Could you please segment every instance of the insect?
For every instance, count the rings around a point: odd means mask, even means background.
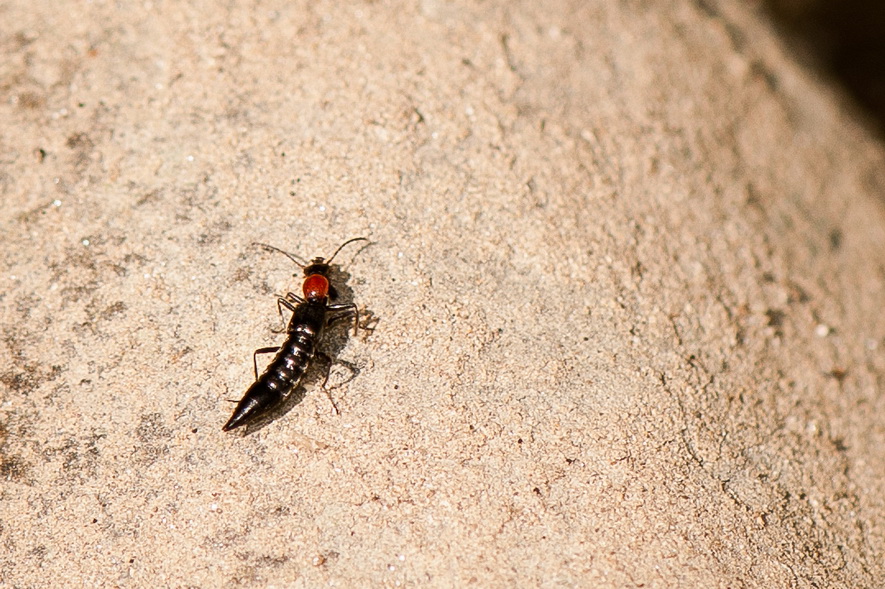
[[[362,236],[343,242],[327,261],[322,257],[317,257],[304,264],[287,252],[265,244],[254,244],[285,255],[304,270],[303,298],[289,291],[284,297],[278,297],[278,309],[282,317],[282,308],[286,307],[292,314],[286,329],[287,338],[282,346],[256,349],[252,356],[256,380],[249,388],[222,429],[226,432],[241,426],[268,412],[280,404],[302,380],[312,360],[319,355],[329,358],[316,349],[325,329],[333,324],[346,319],[354,319],[354,334],[359,329],[359,311],[354,303],[330,304],[337,296],[336,290],[330,283],[328,277],[332,260],[348,244],[359,241],[369,241]],[[257,369],[257,354],[278,352],[259,378]]]

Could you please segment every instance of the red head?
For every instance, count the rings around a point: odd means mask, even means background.
[[[328,279],[322,274],[311,274],[306,277],[303,284],[303,291],[305,299],[311,302],[319,302],[328,298],[330,285]]]

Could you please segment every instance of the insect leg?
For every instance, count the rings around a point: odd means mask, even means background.
[[[294,313],[295,308],[288,298],[290,295],[295,296],[291,293],[287,293],[286,298],[280,297],[277,298],[278,306],[278,311],[281,319],[282,325],[282,329],[278,331],[274,329],[274,333],[286,333],[286,322],[283,316],[282,309],[284,305],[289,311]]]
[[[357,335],[359,327],[359,312],[356,304],[352,303],[331,305],[328,308],[329,311],[340,311],[342,312],[331,317],[328,322],[330,326],[342,320],[347,319],[354,318],[354,335]]]
[[[351,375],[346,379],[332,387],[328,390],[333,390],[346,384],[353,380],[360,372],[360,370],[354,363],[339,359],[333,360],[332,365],[339,365],[344,367]]]
[[[285,297],[289,302],[294,303],[304,303],[305,301],[303,298],[291,292],[287,292]]]
[[[278,351],[280,349],[279,345],[274,347],[267,347],[258,349],[254,351],[253,356],[253,363],[256,382],[258,380],[257,365],[257,354],[263,354],[270,353]]]
[[[362,313],[363,321],[359,324],[359,328],[369,333],[372,333],[380,320],[372,311],[368,310],[364,310],[363,315]]]
[[[326,354],[322,352],[316,352],[315,358],[326,364],[325,378],[320,386],[328,398],[332,405],[336,415],[340,415],[340,411],[334,399],[326,386],[328,382],[333,362],[331,358]]]

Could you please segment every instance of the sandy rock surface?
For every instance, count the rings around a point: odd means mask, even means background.
[[[492,3],[164,2],[13,2],[0,3],[0,191],[0,587],[206,587],[880,587],[885,585],[885,317],[885,153],[826,86],[796,65],[764,23],[738,1]],[[352,336],[335,329],[323,344],[340,362],[330,375],[337,416],[313,373],[282,411],[247,431],[220,432],[234,405],[252,381],[252,350],[282,341],[274,295],[301,288],[297,266],[250,244],[260,240],[305,257],[329,254],[344,240],[363,234],[373,243],[341,252],[335,277],[344,296],[378,319],[374,331]]]

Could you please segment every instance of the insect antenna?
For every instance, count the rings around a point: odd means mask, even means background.
[[[308,264],[299,260],[296,256],[285,251],[270,245],[258,242],[253,242],[252,245],[259,246],[271,251],[282,253],[300,267],[303,268]]]
[[[332,256],[325,260],[324,264],[330,264],[337,254],[347,245],[354,242],[359,241],[370,241],[365,237],[356,237],[358,238],[353,238],[346,241],[338,247],[332,255]]]

